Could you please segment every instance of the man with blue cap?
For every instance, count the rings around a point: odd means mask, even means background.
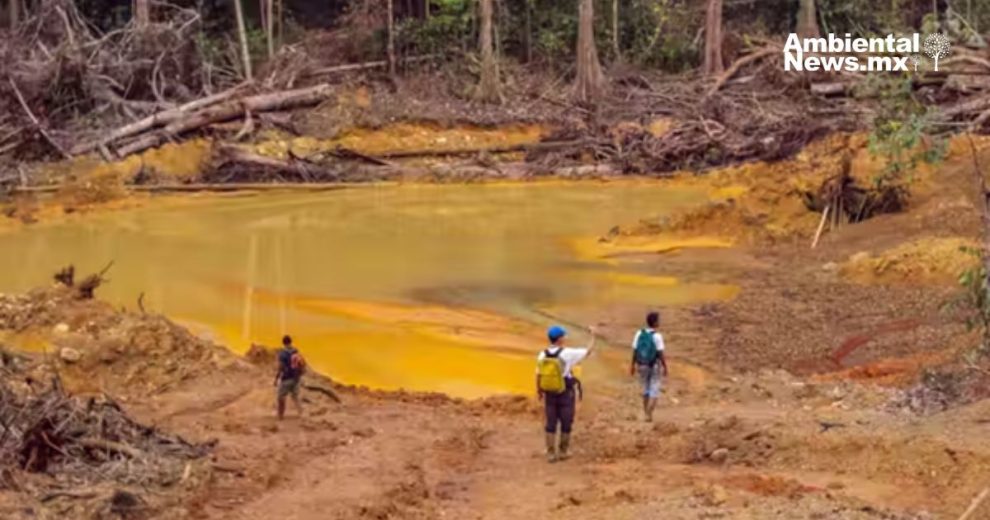
[[[570,435],[575,413],[575,387],[579,384],[573,374],[573,369],[591,353],[595,345],[595,331],[592,327],[588,329],[592,336],[591,343],[587,348],[574,348],[564,347],[566,332],[562,326],[554,325],[548,329],[548,338],[550,345],[538,355],[537,362],[536,384],[538,397],[545,402],[545,430],[547,459],[551,463],[568,458],[568,450],[570,442]],[[557,440],[558,424],[560,429],[559,446]]]

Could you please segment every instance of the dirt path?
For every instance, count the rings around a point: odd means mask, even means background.
[[[306,416],[277,423],[272,416],[270,388],[255,388],[233,399],[208,381],[196,381],[176,396],[215,404],[171,414],[162,423],[177,430],[220,439],[217,462],[224,470],[192,501],[200,510],[195,516],[212,519],[439,518],[560,518],[609,519],[730,517],[743,518],[841,518],[915,518],[895,513],[929,511],[942,518],[962,509],[990,474],[990,451],[975,441],[985,427],[975,420],[990,413],[990,406],[922,421],[909,416],[861,406],[853,395],[839,397],[840,386],[810,387],[798,380],[772,373],[735,380],[707,374],[707,384],[697,385],[697,374],[687,369],[688,378],[676,377],[670,382],[682,398],[666,399],[655,423],[640,420],[632,380],[600,377],[579,407],[573,458],[551,466],[543,458],[539,411],[534,403],[513,410],[498,402],[488,405],[415,397],[397,399],[347,391],[342,405],[337,405],[308,392]],[[588,373],[612,374],[607,355],[588,366]],[[712,460],[712,453],[722,446],[728,450],[725,460]],[[235,387],[263,374],[246,372]]]

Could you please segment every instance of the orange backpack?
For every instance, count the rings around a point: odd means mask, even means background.
[[[298,371],[301,376],[305,372],[306,366],[305,360],[301,354],[297,351],[291,355],[289,363],[290,368],[294,371]]]

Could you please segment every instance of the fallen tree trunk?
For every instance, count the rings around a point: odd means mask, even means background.
[[[97,150],[101,145],[106,146],[115,141],[136,135],[152,129],[169,124],[191,113],[204,108],[227,100],[238,94],[248,83],[244,83],[225,91],[210,96],[195,100],[175,108],[159,112],[152,115],[119,128],[105,137],[98,140],[77,145],[71,149],[71,153],[77,155],[91,152]]]
[[[212,124],[224,122],[241,117],[247,112],[255,113],[284,110],[317,104],[330,96],[331,88],[329,84],[323,84],[313,87],[258,95],[212,105],[198,111],[180,114],[161,129],[139,137],[135,140],[121,146],[116,151],[118,156],[123,157],[163,144],[171,138]]]
[[[980,97],[966,101],[945,109],[941,113],[941,119],[945,121],[951,121],[969,114],[978,115],[990,109],[990,95],[985,95]]]
[[[586,139],[564,141],[552,141],[533,143],[526,143],[504,146],[463,148],[459,149],[429,149],[388,152],[378,154],[374,157],[385,159],[414,158],[420,157],[473,155],[481,153],[495,154],[517,152],[546,151],[573,148],[579,148],[595,143]]]
[[[849,87],[848,84],[840,82],[830,82],[828,83],[812,83],[810,86],[810,93],[823,96],[840,96],[845,95]]]
[[[373,61],[324,67],[310,71],[307,76],[317,76],[344,72],[388,67],[388,60],[379,60]],[[430,60],[435,58],[439,55],[433,54],[417,56],[402,59],[400,62],[405,63],[410,63]]]

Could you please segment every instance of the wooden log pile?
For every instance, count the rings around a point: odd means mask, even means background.
[[[108,159],[120,158],[149,149],[180,138],[184,135],[210,125],[248,117],[252,114],[285,110],[318,104],[330,95],[331,89],[328,84],[320,84],[315,86],[284,91],[247,95],[241,85],[215,95],[193,101],[175,108],[156,113],[112,131],[105,137],[77,145],[70,150],[74,155],[99,150]]]

